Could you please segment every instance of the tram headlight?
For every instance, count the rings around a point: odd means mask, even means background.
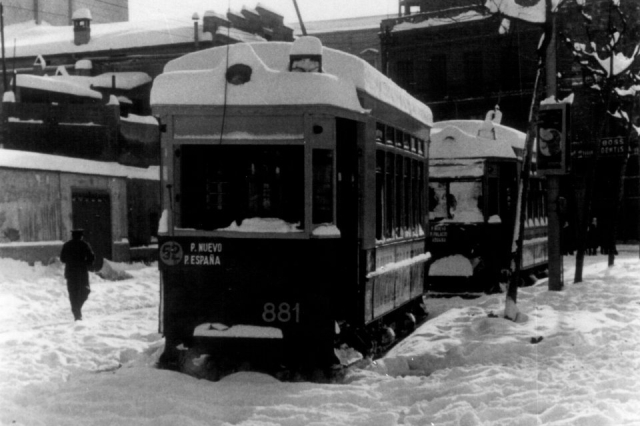
[[[246,83],[251,80],[252,70],[250,66],[243,64],[234,64],[228,68],[225,76],[228,83],[235,85],[241,85]]]

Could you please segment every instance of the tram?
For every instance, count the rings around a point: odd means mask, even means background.
[[[160,364],[180,368],[206,358],[208,377],[215,379],[238,369],[281,370],[310,377],[349,363],[338,349],[350,346],[365,354],[376,349],[424,316],[427,213],[427,148],[433,121],[431,110],[358,57],[322,46],[316,37],[302,37],[292,43],[274,42],[229,45],[195,52],[169,62],[153,84],[151,99],[153,111],[163,125],[161,179],[163,209],[158,239],[161,286],[160,329],[167,341]]]
[[[430,157],[429,205],[430,227],[429,247],[432,257],[428,273],[429,290],[432,295],[453,293],[474,296],[481,294],[503,291],[511,270],[513,234],[517,197],[517,184],[523,158],[525,133],[500,124],[500,111],[490,111],[485,120],[453,120],[434,123],[431,140]],[[529,182],[521,273],[524,285],[530,283],[547,271],[548,257],[547,218],[545,200],[545,181],[534,173]]]

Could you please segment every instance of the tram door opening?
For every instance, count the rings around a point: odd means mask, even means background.
[[[358,129],[359,124],[355,121],[338,118],[336,122],[337,180],[337,225],[341,233],[341,239],[343,243],[341,248],[342,252],[340,258],[343,262],[342,271],[346,284],[343,288],[355,288],[354,283],[358,282],[359,251],[358,224],[359,213],[358,172],[358,150],[357,146],[359,134]]]
[[[111,207],[109,194],[105,192],[83,191],[72,192],[72,220],[74,229],[80,228],[84,229],[84,238],[92,247],[96,256],[96,260],[93,266],[92,270],[99,270],[102,266],[104,258],[112,259]]]

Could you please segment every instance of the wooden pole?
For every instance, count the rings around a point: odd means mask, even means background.
[[[3,5],[4,4],[0,3],[0,32],[1,38],[0,43],[1,41],[2,59],[3,83],[3,91],[7,91],[8,85],[7,79],[6,60],[5,49],[4,32]]]
[[[524,159],[519,179],[517,200],[516,217],[514,229],[514,246],[515,250],[513,258],[514,264],[514,271],[507,290],[505,309],[505,318],[515,321],[518,314],[517,305],[517,293],[520,282],[520,278],[522,259],[522,250],[524,231],[524,226],[526,218],[526,204],[529,179],[531,167],[531,163],[533,144],[537,127],[537,120],[540,100],[539,87],[544,66],[544,56],[540,54],[538,64],[528,119],[529,124],[525,142],[525,146]]]
[[[306,29],[304,23],[296,0],[293,0],[294,5],[298,18],[301,28],[302,33],[305,37],[307,34]]]
[[[561,227],[558,209],[558,200],[560,196],[560,175],[550,174],[547,179],[548,252],[548,265],[549,270],[548,289],[551,291],[560,291],[563,287],[562,275],[563,269],[563,263],[560,240]],[[555,16],[551,16],[551,39],[546,50],[545,72],[546,82],[546,97],[556,96],[556,21]],[[568,151],[569,145],[567,141],[565,150]]]

